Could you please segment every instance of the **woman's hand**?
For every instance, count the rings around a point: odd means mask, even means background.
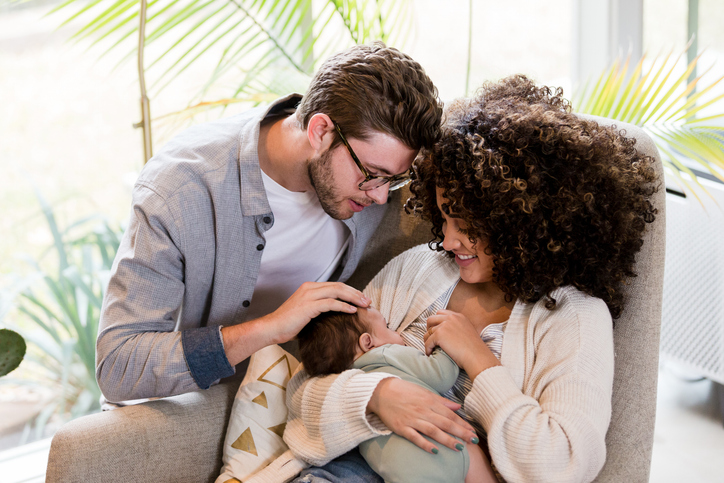
[[[486,369],[501,364],[488,347],[481,339],[479,333],[466,316],[460,313],[447,310],[441,310],[427,319],[427,326],[428,330],[424,336],[426,353],[430,355],[435,347],[440,347],[465,371],[472,381],[481,372]]]
[[[395,378],[386,378],[378,384],[368,404],[368,412],[374,412],[391,431],[407,439],[427,452],[437,453],[437,449],[433,443],[424,438],[422,434],[454,450],[461,450],[460,442],[451,436],[451,434],[465,441],[477,444],[478,439],[472,427],[453,411],[460,409],[459,405],[413,383]]]

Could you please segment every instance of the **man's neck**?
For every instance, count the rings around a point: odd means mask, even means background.
[[[264,173],[287,190],[295,192],[303,192],[312,189],[307,170],[307,160],[312,154],[312,150],[307,139],[305,131],[301,129],[294,115],[284,117],[277,117],[263,121],[260,128],[258,151],[260,166]]]

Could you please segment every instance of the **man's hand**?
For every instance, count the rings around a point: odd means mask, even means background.
[[[450,435],[458,436],[462,441],[478,443],[473,427],[453,412],[461,406],[415,384],[395,378],[386,378],[379,383],[368,404],[368,413],[374,412],[391,431],[407,439],[427,452],[436,453],[436,446],[421,435],[423,434],[454,450],[461,450],[455,446],[461,443]]]
[[[263,317],[237,325],[222,328],[222,335],[226,356],[232,366],[236,365],[258,350],[272,344],[280,344],[291,340],[313,318],[324,312],[333,311],[352,313],[357,312],[357,306],[367,307],[371,301],[358,290],[341,282],[304,282],[277,310]]]
[[[277,310],[260,319],[267,323],[275,336],[274,343],[280,344],[288,341],[295,337],[304,326],[313,318],[324,312],[333,311],[352,313],[357,312],[357,306],[367,307],[371,301],[360,291],[341,282],[305,282]]]

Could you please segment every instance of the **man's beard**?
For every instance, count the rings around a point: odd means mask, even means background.
[[[323,210],[331,217],[338,220],[348,219],[353,215],[342,212],[341,205],[342,201],[337,195],[334,183],[331,164],[331,150],[327,150],[324,154],[317,158],[310,159],[307,164],[309,179],[316,193]]]

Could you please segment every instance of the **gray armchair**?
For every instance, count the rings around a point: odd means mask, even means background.
[[[207,390],[154,401],[88,416],[69,422],[60,429],[52,441],[47,472],[47,483],[66,482],[213,482],[219,474],[224,436],[232,404],[239,382],[217,385]],[[658,213],[656,221],[648,227],[643,248],[637,259],[638,276],[627,288],[627,303],[623,315],[616,323],[614,336],[616,359],[613,399],[613,415],[607,435],[607,461],[596,482],[647,482],[649,477],[655,417],[659,338],[664,264],[665,200],[661,163],[655,146],[649,137],[637,127],[596,117],[601,124],[615,124],[637,139],[637,150],[655,158],[662,185],[654,200]],[[400,209],[408,193],[401,189],[390,198],[391,205],[376,238],[369,243],[359,269],[349,283],[361,289],[390,258],[410,247],[427,241],[430,237],[429,228],[420,224]]]

